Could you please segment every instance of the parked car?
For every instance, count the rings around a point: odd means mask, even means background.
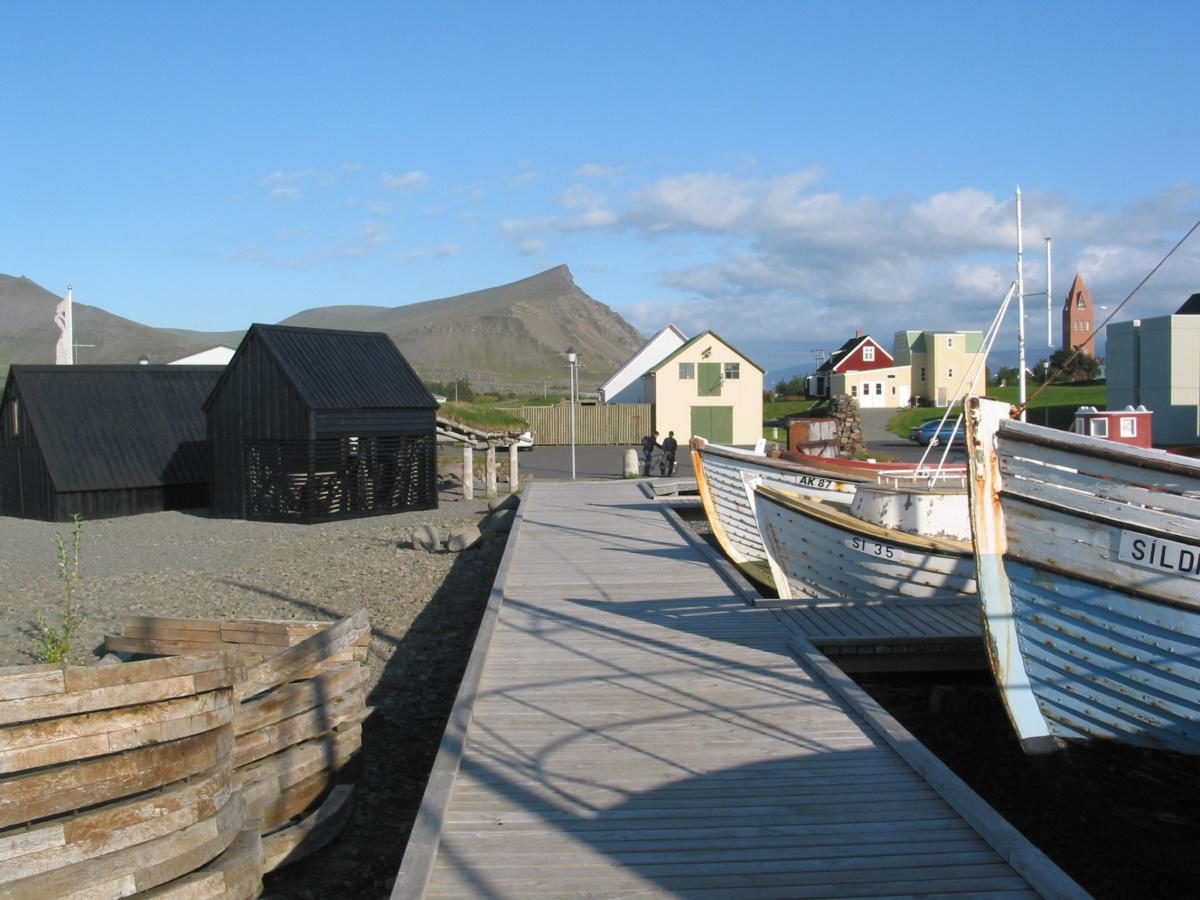
[[[955,431],[955,418],[947,418],[944,423],[939,419],[929,420],[911,429],[909,438],[922,445],[939,446],[945,442],[952,441],[953,445],[961,446],[965,438],[965,426],[960,424]]]
[[[527,430],[519,435],[513,443],[517,446],[518,451],[525,451],[532,450],[535,442],[534,435],[532,431]]]

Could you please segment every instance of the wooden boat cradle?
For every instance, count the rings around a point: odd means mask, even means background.
[[[340,832],[352,809],[347,767],[361,747],[361,726],[367,715],[365,657],[370,630],[365,609],[336,623],[126,617],[121,634],[107,637],[107,648],[141,655],[178,654],[108,666],[37,665],[0,668],[0,898],[117,897],[133,894],[168,898],[255,897],[262,891],[262,874],[317,850]]]

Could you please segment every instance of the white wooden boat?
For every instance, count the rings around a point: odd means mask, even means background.
[[[950,488],[901,488],[860,484],[849,507],[839,508],[761,484],[754,491],[755,512],[767,553],[767,560],[781,599],[811,602],[862,603],[956,603],[975,594],[974,563],[969,540],[962,539],[968,527],[965,490]]]
[[[916,481],[927,483],[934,479],[950,479],[957,483],[965,477],[964,467],[951,467],[939,472],[933,467],[919,464],[879,463],[811,456],[793,453],[778,458],[767,456],[760,447],[754,451],[713,444],[699,436],[691,440],[693,466],[701,501],[716,541],[727,556],[755,581],[769,588],[776,586],[766,562],[767,553],[755,516],[753,492],[756,483],[800,494],[808,498],[842,506],[850,505],[860,485],[880,483],[898,486]],[[967,529],[964,501],[962,528]]]
[[[973,534],[988,653],[1007,710],[1027,753],[1043,752],[1073,742],[1105,741],[1200,754],[1200,461],[1010,420],[1008,404],[973,398],[968,405],[968,452]]]

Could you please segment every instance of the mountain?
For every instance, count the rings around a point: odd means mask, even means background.
[[[144,354],[155,362],[166,362],[230,340],[231,335],[180,332],[176,333],[143,325],[112,314],[98,307],[80,303],[73,303],[74,339],[78,346],[76,358],[79,363],[134,363]],[[5,370],[12,363],[53,363],[59,333],[53,322],[55,308],[62,298],[26,278],[0,275],[0,370]],[[240,336],[234,333],[231,340],[240,340]]]
[[[457,296],[397,307],[350,305],[313,308],[287,318],[280,324],[386,332],[425,380],[448,382],[466,376],[477,389],[535,390],[546,384],[566,388],[565,350],[572,345],[581,355],[580,385],[585,389],[595,388],[645,341],[618,313],[587,295],[577,286],[567,266],[562,265],[517,282]],[[79,348],[76,359],[82,363],[132,363],[145,354],[154,362],[168,361],[220,344],[237,346],[241,332],[214,333],[149,327],[78,302],[74,306],[74,336]],[[52,363],[58,332],[52,320],[59,297],[26,278],[0,275],[0,372],[12,363]]]
[[[615,311],[587,295],[575,283],[568,266],[562,265],[530,277],[505,285],[451,297],[396,307],[336,306],[307,310],[284,320],[281,324],[380,331],[387,332],[410,363],[428,380],[449,381],[466,376],[475,387],[541,388],[545,379],[551,385],[566,385],[565,350],[572,345],[580,354],[580,383],[586,390],[596,387],[644,343],[644,338]]]

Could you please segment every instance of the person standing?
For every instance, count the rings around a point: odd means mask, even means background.
[[[651,433],[643,437],[642,442],[643,466],[643,473],[646,477],[651,475],[651,463],[654,450],[660,446],[657,440],[659,434],[658,430]]]
[[[667,438],[663,440],[661,445],[663,452],[663,464],[662,471],[664,475],[668,477],[673,476],[675,467],[677,447],[678,446],[673,431],[669,431]]]

